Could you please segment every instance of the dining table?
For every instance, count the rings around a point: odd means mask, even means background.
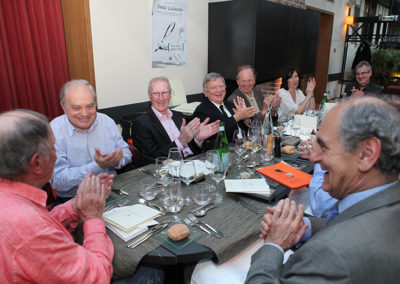
[[[266,207],[273,206],[283,197],[291,196],[298,199],[307,195],[304,190],[299,190],[299,194],[295,194],[296,190],[292,190],[282,185],[271,187],[273,192],[270,196],[261,198],[250,195],[233,193],[226,193],[223,181],[218,188],[223,197],[223,204],[211,210],[204,217],[198,218],[203,222],[208,224],[223,232],[226,237],[217,238],[202,231],[195,227],[190,227],[191,232],[188,238],[188,244],[182,248],[175,246],[173,242],[166,241],[165,234],[156,234],[135,248],[126,247],[128,243],[123,240],[107,228],[107,234],[110,238],[114,246],[113,273],[113,280],[127,278],[133,275],[139,263],[144,264],[162,266],[189,264],[194,264],[203,259],[211,259],[217,263],[222,263],[231,258],[258,238],[260,233],[260,223],[266,211]],[[150,164],[141,168],[122,173],[115,177],[112,187],[127,192],[130,196],[120,196],[113,192],[110,195],[110,202],[117,203],[124,199],[129,199],[132,204],[137,204],[139,197],[140,180],[154,172],[154,165]],[[284,160],[288,162],[292,161],[301,167],[302,171],[309,172],[313,171],[313,164],[306,160],[300,159],[299,154],[283,156],[267,163],[272,164]],[[190,210],[199,206],[196,204],[183,206],[178,215],[182,221],[188,215]],[[260,209],[260,214],[255,213],[235,200],[238,195],[246,204]],[[192,195],[195,186],[191,184],[187,186],[182,186],[183,195]],[[83,242],[82,224],[77,229],[76,237],[79,244]],[[153,203],[162,206],[164,201],[160,193]],[[249,169],[245,166],[242,171],[252,171],[254,176],[264,177],[260,174],[255,172],[255,168]],[[155,220],[162,222],[168,219],[169,215],[162,215]],[[206,178],[203,183],[215,184],[210,179]],[[260,162],[259,167],[266,166]],[[195,239],[191,240],[192,234]],[[226,177],[229,178],[229,171]],[[172,225],[171,223],[166,230]]]

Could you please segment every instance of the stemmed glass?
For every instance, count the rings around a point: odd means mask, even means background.
[[[157,176],[157,183],[162,184],[163,186],[163,191],[164,191],[166,186],[168,185],[169,175],[168,161],[166,157],[157,157],[155,163],[155,172]]]
[[[242,157],[246,152],[247,151],[246,144],[246,140],[245,133],[241,130],[235,130],[233,135],[234,147],[235,153],[236,153],[238,157],[238,161],[237,168],[240,169],[242,165],[241,166],[242,161]]]
[[[179,172],[181,164],[183,160],[183,156],[181,150],[176,147],[174,147],[169,149],[168,158],[168,165],[171,176],[179,178]]]
[[[215,181],[216,185],[216,191],[214,194],[214,202],[218,204],[222,203],[223,199],[222,195],[218,192],[218,186],[221,181],[225,179],[227,168],[227,164],[223,162],[223,157],[221,158],[220,154],[218,151],[214,150],[208,150],[207,153],[205,165],[211,175],[211,178]]]
[[[171,180],[170,178],[167,188],[165,189],[164,196],[164,207],[166,211],[172,213],[172,215],[170,219],[171,222],[177,222],[175,223],[182,222],[177,214],[180,210],[181,211],[184,202],[181,189],[181,183],[180,179],[176,178],[172,178]]]
[[[255,157],[257,152],[262,149],[261,140],[261,130],[257,127],[252,127],[252,125],[249,129],[248,141],[252,152],[252,159],[250,166],[252,167],[256,165]]]
[[[187,188],[188,188],[190,183],[194,181],[196,178],[196,171],[194,161],[186,160],[181,163],[179,174],[180,180],[185,183],[186,187]],[[187,191],[185,201],[185,205],[190,205],[191,203],[191,197],[189,193]]]

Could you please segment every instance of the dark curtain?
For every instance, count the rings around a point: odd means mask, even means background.
[[[0,111],[18,108],[30,109],[42,113],[51,119],[63,113],[59,103],[59,90],[64,83],[69,80],[66,48],[61,6],[60,0],[0,0]]]

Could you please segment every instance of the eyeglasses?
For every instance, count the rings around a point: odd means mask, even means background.
[[[366,75],[370,73],[370,71],[364,71],[366,72],[356,73],[356,76],[362,76]]]
[[[160,97],[161,96],[165,97],[169,95],[171,92],[172,91],[166,91],[162,92],[151,92],[151,95],[156,98]]]
[[[226,87],[226,86],[225,84],[221,84],[219,85],[212,85],[207,88],[208,90],[212,91],[218,88],[223,89],[227,88]]]

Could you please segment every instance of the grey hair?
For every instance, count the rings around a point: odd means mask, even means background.
[[[257,75],[256,71],[253,66],[249,65],[242,65],[237,68],[236,79],[239,80],[239,73],[244,70],[249,69],[251,70],[254,76],[254,80],[256,79],[256,75]]]
[[[36,153],[40,153],[44,155],[47,161],[49,160],[50,138],[51,132],[48,120],[44,115],[33,111],[19,109],[5,112],[0,115],[0,124],[7,124],[9,127],[2,125],[2,130],[0,130],[0,154],[2,158],[0,160],[0,178],[16,181],[20,180],[22,174],[27,173],[31,157]],[[10,123],[9,119],[10,117],[13,117]]]
[[[367,61],[363,60],[364,61],[361,61],[356,65],[354,70],[357,71],[357,69],[363,66],[366,66],[370,72],[372,69],[372,68],[371,64]]]
[[[207,83],[211,81],[215,81],[216,79],[221,78],[224,84],[225,84],[225,80],[223,76],[221,74],[213,72],[211,72],[206,75],[203,81],[203,88],[206,92],[207,90]]]
[[[171,92],[171,88],[170,83],[168,78],[163,76],[159,76],[161,77],[155,77],[150,80],[148,86],[148,95],[151,95],[152,90],[151,89],[152,83],[159,81],[162,81],[167,83],[168,87],[168,90],[170,94]]]
[[[382,103],[375,103],[377,102],[363,100],[355,104],[352,104],[343,111],[340,124],[339,131],[342,146],[346,151],[351,152],[355,151],[359,144],[368,138],[375,137],[379,139],[381,143],[381,152],[375,167],[384,173],[400,173],[400,113],[392,106],[382,100]]]
[[[66,93],[71,86],[76,84],[79,83],[83,85],[88,87],[93,96],[95,104],[96,104],[97,107],[97,96],[95,91],[92,85],[87,81],[83,79],[75,79],[77,80],[72,80],[68,82],[63,85],[60,91],[60,101],[63,107],[64,105],[65,107],[65,97]]]

